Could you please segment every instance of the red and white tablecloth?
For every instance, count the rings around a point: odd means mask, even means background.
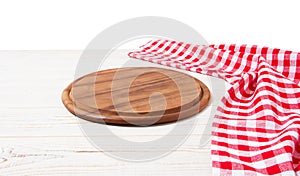
[[[265,47],[261,47],[249,45],[212,45],[208,46],[187,44],[187,43],[165,40],[151,41],[140,47],[138,51],[130,52],[130,57],[168,66],[222,78],[232,85],[222,100],[222,105],[218,107],[218,111],[213,124],[216,127],[212,135],[211,147],[213,171],[214,175],[282,175],[286,176],[293,175],[300,175],[300,72],[300,53]]]

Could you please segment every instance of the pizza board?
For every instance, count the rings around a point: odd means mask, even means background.
[[[144,126],[172,122],[190,117],[202,111],[208,104],[210,97],[210,92],[206,85],[199,80],[186,74],[172,70],[153,67],[130,67],[128,68],[118,68],[98,71],[84,76],[74,81],[63,91],[62,100],[67,109],[73,114],[79,117],[93,122],[120,125],[127,125]]]

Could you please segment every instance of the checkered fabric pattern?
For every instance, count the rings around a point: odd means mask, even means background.
[[[215,117],[213,136],[211,143],[212,162],[214,175],[219,175],[223,176],[230,175],[282,175],[286,176],[293,175],[300,175],[300,72],[300,53],[271,48],[246,45],[212,45],[208,46],[187,44],[187,43],[165,40],[151,41],[140,47],[139,51],[129,52],[130,57],[168,66],[222,78],[232,85],[222,99],[222,105],[218,107],[218,111]]]

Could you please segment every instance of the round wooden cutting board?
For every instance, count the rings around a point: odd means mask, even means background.
[[[199,80],[183,73],[166,69],[151,67],[132,67],[128,68],[119,68],[99,71],[84,76],[76,80],[72,83],[63,91],[62,98],[64,104],[69,111],[80,118],[95,122],[122,125],[130,125],[143,126],[171,122],[186,118],[196,114],[206,107],[210,98],[210,93],[207,87]]]

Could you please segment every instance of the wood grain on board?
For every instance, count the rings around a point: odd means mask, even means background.
[[[84,76],[76,80],[72,83],[63,91],[62,100],[67,109],[72,113],[77,116],[90,121],[104,123],[120,125],[148,125],[172,122],[190,117],[196,114],[206,107],[209,101],[210,93],[207,87],[201,81],[186,74],[172,70],[153,67],[132,67],[128,68],[118,68],[99,71]]]

